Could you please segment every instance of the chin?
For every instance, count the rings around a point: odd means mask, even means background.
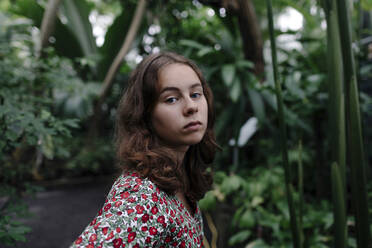
[[[195,145],[201,142],[203,138],[204,135],[199,135],[191,138],[190,136],[190,139],[185,140],[185,143],[187,143],[187,145]]]

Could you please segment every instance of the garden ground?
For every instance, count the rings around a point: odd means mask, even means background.
[[[26,225],[31,227],[32,231],[26,235],[27,243],[20,242],[11,247],[44,248],[66,248],[72,243],[95,216],[102,206],[113,181],[113,175],[109,177],[80,179],[76,181],[70,181],[68,184],[59,182],[48,183],[44,185],[44,191],[37,193],[35,197],[27,197],[26,201],[33,216],[22,220]],[[0,248],[7,248],[9,247],[0,245]]]

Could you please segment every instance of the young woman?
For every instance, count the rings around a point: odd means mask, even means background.
[[[203,247],[203,227],[201,213],[197,203],[211,186],[212,180],[211,172],[207,167],[212,163],[217,145],[213,134],[214,115],[212,93],[201,72],[193,62],[175,53],[165,52],[151,55],[144,59],[130,77],[127,89],[118,106],[116,132],[117,157],[122,172],[113,185],[102,208],[96,217],[71,246],[72,247]]]

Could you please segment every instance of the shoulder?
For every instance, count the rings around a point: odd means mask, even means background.
[[[115,181],[107,197],[107,202],[111,199],[117,199],[119,198],[123,200],[133,197],[139,198],[138,200],[149,200],[145,195],[156,195],[164,193],[148,178],[144,178],[135,172],[131,173],[126,173],[122,173]]]

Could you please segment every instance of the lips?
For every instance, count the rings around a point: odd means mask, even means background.
[[[197,121],[192,121],[194,122],[191,122],[184,126],[184,129],[193,128],[197,127],[201,125],[201,122]]]

